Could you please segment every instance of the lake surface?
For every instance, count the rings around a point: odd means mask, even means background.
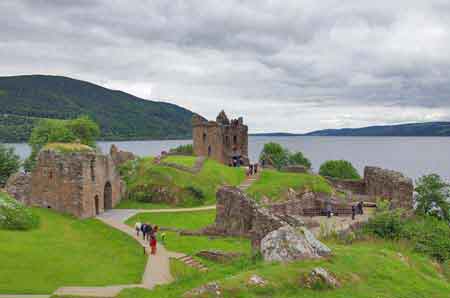
[[[252,161],[256,161],[265,143],[272,141],[279,143],[292,151],[302,151],[311,161],[316,172],[324,161],[332,159],[345,159],[351,161],[362,175],[364,166],[369,165],[381,167],[399,171],[414,179],[424,174],[437,173],[450,182],[450,138],[428,137],[249,137],[249,156]],[[164,150],[168,150],[181,144],[187,144],[193,142],[190,140],[163,140],[159,141],[135,141],[113,142],[98,142],[103,152],[108,152],[110,145],[114,143],[122,150],[130,151],[140,156],[156,155]],[[26,144],[9,144],[15,147],[16,151],[22,158],[26,158],[31,151]]]

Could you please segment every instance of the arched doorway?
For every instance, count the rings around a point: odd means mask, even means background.
[[[96,195],[94,200],[95,204],[95,214],[98,215],[100,214],[99,205],[99,199],[98,195]]]
[[[104,208],[105,210],[112,209],[112,187],[110,182],[108,182],[105,184],[104,193]]]

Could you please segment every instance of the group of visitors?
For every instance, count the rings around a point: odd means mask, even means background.
[[[241,156],[233,156],[233,157],[230,161],[228,165],[231,167],[241,167],[239,166],[243,165],[243,160]]]
[[[154,255],[156,254],[157,246],[157,235],[159,228],[157,225],[153,226],[147,223],[144,223],[136,222],[135,227],[137,235],[138,236],[142,233],[143,240],[145,241],[145,240],[149,241],[149,245],[151,249],[151,254]]]
[[[247,176],[251,176],[257,174],[258,170],[258,164],[251,164],[248,166],[247,175]]]
[[[352,205],[351,208],[352,216],[352,220],[355,220],[355,217],[357,214],[361,215],[365,212],[363,211],[364,203],[361,201],[356,204],[357,205]],[[326,214],[328,218],[332,217],[334,214],[333,212],[331,203],[327,203],[325,208]]]

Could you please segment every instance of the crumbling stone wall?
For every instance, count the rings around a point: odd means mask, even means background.
[[[289,218],[285,220],[273,214],[265,208],[261,207],[253,200],[247,197],[246,194],[236,187],[224,186],[218,190],[216,197],[216,219],[214,229],[215,233],[228,236],[248,237],[252,239],[252,243],[253,247],[258,247],[262,238],[270,232],[288,224],[295,225],[303,224],[299,221],[295,222],[293,218]]]
[[[243,122],[243,118],[229,120],[223,110],[217,117],[215,121],[207,121],[198,115],[194,115],[192,121],[193,133],[193,146],[194,154],[198,156],[203,156],[210,157],[224,164],[228,164],[231,160],[233,156],[241,156],[246,164],[248,161],[248,127]]]
[[[106,209],[111,209],[118,203],[121,197],[122,185],[120,177],[116,170],[115,164],[112,158],[108,155],[99,154],[94,151],[88,152],[63,153],[52,150],[42,150],[39,155],[36,166],[31,174],[21,174],[10,180],[7,190],[12,196],[28,205],[54,209],[59,212],[71,214],[80,218],[92,217],[102,212]]]
[[[327,179],[336,189],[349,191],[354,194],[361,196],[364,196],[364,200],[368,200],[373,201],[378,198],[384,198],[390,200],[393,208],[413,209],[413,197],[414,187],[412,179],[405,176],[400,172],[384,169],[378,167],[366,166],[364,170],[364,178],[359,180],[350,180],[333,178],[327,177]]]
[[[131,152],[123,151],[119,150],[115,144],[113,144],[110,149],[110,155],[116,166],[122,165],[124,163],[130,160],[134,160],[136,158],[134,154]]]
[[[5,186],[5,191],[11,196],[20,202],[27,205],[31,204],[30,198],[31,192],[31,175],[28,173],[17,173],[9,177]]]
[[[366,194],[371,197],[381,197],[390,199],[392,208],[396,208],[413,209],[413,196],[414,188],[412,179],[405,176],[399,172],[383,169],[376,167],[365,167],[364,172],[364,179]]]

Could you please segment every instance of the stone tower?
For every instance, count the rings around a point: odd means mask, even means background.
[[[44,150],[39,153],[37,164],[31,175],[31,191],[29,203],[36,206],[53,209],[59,212],[68,213],[80,218],[85,218],[92,217],[114,207],[120,200],[122,187],[120,177],[116,170],[114,160],[108,155],[98,154],[94,150],[86,152],[63,153],[53,150]]]
[[[221,111],[215,121],[207,121],[198,115],[194,115],[192,120],[193,132],[193,144],[194,154],[198,156],[204,156],[212,158],[224,164],[229,164],[233,158],[242,158],[244,164],[248,164],[248,127],[243,122],[243,118],[229,120],[224,111]]]

